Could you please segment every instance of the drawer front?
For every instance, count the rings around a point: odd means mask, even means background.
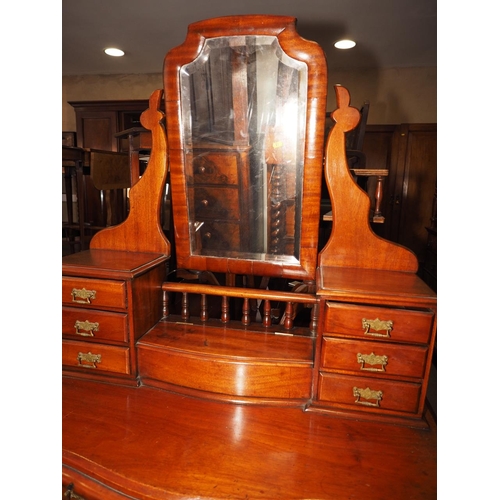
[[[421,389],[421,385],[417,384],[364,377],[320,373],[318,392],[318,400],[358,410],[368,409],[382,412],[385,410],[417,413]]]
[[[62,358],[63,366],[68,367],[77,368],[91,372],[110,372],[124,374],[130,374],[130,352],[129,348],[94,343],[90,343],[75,341],[63,340],[62,351]]]
[[[322,344],[321,367],[326,369],[352,371],[369,375],[390,375],[423,378],[427,356],[427,348],[418,346],[401,345],[390,343],[384,343],[373,341],[363,341],[340,339],[328,337],[323,337]]]
[[[364,306],[341,304],[327,301],[326,307],[325,332],[335,335],[344,335],[360,337],[370,340],[390,340],[407,342],[428,343],[434,316],[432,312],[385,308],[372,306]]]
[[[84,309],[79,308],[63,307],[62,314],[62,330],[63,336],[69,336],[85,340],[93,340],[100,341],[107,340],[123,342],[127,342],[129,337],[128,332],[128,318],[127,314]]]
[[[234,153],[212,152],[202,152],[194,150],[196,155],[193,159],[193,165],[194,183],[199,184],[238,185],[238,156]]]
[[[125,282],[121,281],[90,279],[69,277],[63,277],[62,284],[62,304],[85,308],[105,308],[126,309],[127,305],[126,289]]]
[[[228,220],[234,220],[236,221],[240,219],[240,204],[239,193],[237,189],[228,188],[206,187],[197,187],[194,193],[196,218],[203,220],[206,218]]]
[[[201,247],[202,245],[203,250],[218,251],[239,251],[241,247],[240,231],[240,227],[238,223],[209,222],[205,222],[200,229]]]

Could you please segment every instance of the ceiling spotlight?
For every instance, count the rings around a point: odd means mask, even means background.
[[[107,48],[103,51],[108,55],[116,57],[120,57],[124,55],[125,53],[121,49],[115,48]]]
[[[342,40],[340,40],[334,43],[334,46],[339,49],[348,49],[353,48],[356,44],[354,41],[346,39]]]

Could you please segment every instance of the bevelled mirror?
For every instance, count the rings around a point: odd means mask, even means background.
[[[302,279],[315,279],[320,206],[326,88],[326,64],[323,52],[316,43],[304,40],[295,31],[295,18],[276,16],[238,16],[213,19],[189,25],[186,41],[168,53],[165,60],[164,78],[171,187],[174,218],[176,259],[178,268],[239,274],[254,274]]]

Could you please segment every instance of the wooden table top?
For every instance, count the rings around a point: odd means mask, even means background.
[[[62,385],[63,429],[63,464],[80,471],[134,498],[211,498],[344,499],[397,500],[437,498],[436,462],[436,429],[433,424],[429,430],[415,429],[387,424],[356,421],[305,411],[301,408],[231,404],[187,397],[144,386],[137,388],[116,386],[104,383],[65,378]]]

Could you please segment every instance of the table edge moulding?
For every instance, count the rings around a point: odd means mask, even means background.
[[[211,19],[190,25],[185,42],[165,55],[163,90],[153,91],[140,124],[151,133],[152,145],[147,168],[130,190],[130,211],[125,221],[94,234],[89,249],[63,258],[63,498],[101,499],[106,498],[350,498],[355,490],[364,498],[430,498],[436,495],[436,430],[425,404],[437,327],[437,295],[417,276],[418,262],[413,251],[377,236],[370,227],[370,199],[354,180],[347,164],[345,134],[354,129],[361,118],[345,86],[335,85],[337,109],[331,113],[334,123],[323,149],[327,83],[325,55],[316,43],[303,40],[296,31],[294,17],[249,15]],[[301,224],[294,224],[295,254],[256,256],[256,252],[202,255],[188,230],[194,221],[189,210],[190,160],[183,120],[181,70],[200,53],[206,40],[236,38],[219,52],[229,54],[231,106],[248,96],[238,85],[250,82],[250,72],[240,79],[241,61],[255,61],[250,54],[262,35],[276,37],[285,54],[279,63],[295,59],[307,67],[304,170],[298,170],[304,188],[292,210],[300,210]],[[326,245],[318,252],[321,187],[323,170],[332,204],[332,230]],[[172,194],[173,242],[167,239],[159,221],[168,168]],[[174,247],[177,270],[167,268]],[[257,147],[234,142],[236,151]],[[226,170],[242,163],[233,160],[223,166]],[[280,76],[296,74],[287,67]],[[387,467],[399,471],[388,478]],[[217,167],[217,155],[209,159]]]

